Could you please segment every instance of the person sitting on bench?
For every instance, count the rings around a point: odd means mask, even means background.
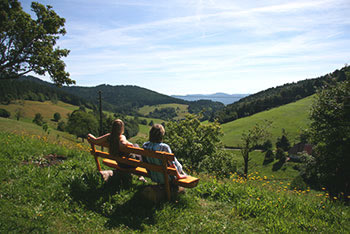
[[[117,119],[113,121],[111,132],[97,138],[91,134],[88,134],[88,136],[89,140],[95,144],[101,144],[105,142],[108,143],[109,147],[109,154],[112,155],[120,156],[135,157],[135,155],[131,156],[132,155],[125,155],[124,153],[120,152],[119,148],[124,145],[127,145],[139,147],[137,144],[133,144],[127,140],[125,136],[123,135],[124,131],[124,124],[122,120],[118,119]],[[123,168],[132,168],[132,166],[120,163],[119,166]]]
[[[143,144],[143,148],[148,150],[157,151],[162,151],[172,153],[171,149],[170,149],[169,145],[166,144],[162,142],[165,132],[165,130],[163,126],[159,124],[156,124],[152,126],[152,127],[149,134],[149,141],[148,141]],[[168,162],[169,166],[173,165],[177,170],[177,177],[181,179],[187,177],[186,173],[183,170],[182,166],[175,157],[175,160],[171,162]],[[153,181],[162,184],[164,184],[164,176],[162,173],[148,170],[148,174],[149,173],[152,180]],[[143,161],[154,164],[158,165],[162,165],[162,161],[160,159],[148,157],[143,157]],[[171,181],[175,178],[170,178],[170,182]]]

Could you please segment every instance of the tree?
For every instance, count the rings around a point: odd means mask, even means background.
[[[250,160],[249,157],[250,152],[251,152],[262,142],[269,136],[269,132],[266,130],[271,124],[271,122],[266,121],[265,123],[261,124],[257,124],[251,129],[246,132],[246,131],[242,134],[241,139],[243,143],[241,146],[241,153],[244,160],[244,176],[247,177],[248,173],[248,164]]]
[[[288,151],[289,150],[291,146],[290,147],[290,143],[287,137],[287,134],[283,128],[282,130],[282,134],[281,138],[277,138],[276,144],[276,148],[280,148],[284,151]]]
[[[76,110],[72,112],[72,113],[69,117],[66,129],[68,132],[82,138],[83,141],[89,133],[95,135],[99,134],[98,133],[98,123],[96,118],[91,114],[80,110]]]
[[[205,158],[209,157],[213,160],[215,160],[215,154],[217,153],[218,149],[222,148],[222,144],[220,138],[223,134],[219,124],[217,122],[205,124],[201,124],[200,117],[193,115],[187,115],[185,120],[168,122],[166,126],[165,142],[169,144],[173,152],[181,159],[187,164],[195,168],[198,168],[200,164]]]
[[[18,108],[17,110],[16,108],[15,114],[16,120],[19,121],[22,116],[23,118],[24,112],[22,108]]]
[[[34,118],[33,121],[34,123],[40,126],[41,126],[45,123],[44,122],[42,115],[40,113],[36,113]]]
[[[310,135],[311,141],[314,146],[312,156],[304,177],[308,180],[315,179],[319,187],[324,187],[328,190],[331,197],[337,197],[347,199],[350,194],[350,172],[349,168],[350,162],[350,78],[348,75],[346,81],[327,86],[323,89],[318,91],[314,102],[312,108],[310,116],[311,121],[310,128]]]
[[[4,109],[0,109],[0,117],[7,118],[9,118],[11,115],[12,114],[8,111]]]
[[[45,6],[36,2],[32,2],[31,9],[36,13],[36,19],[32,19],[30,15],[24,12],[19,1],[17,0],[0,1],[0,52],[1,56],[0,63],[0,79],[16,79],[27,73],[32,72],[41,75],[48,73],[56,85],[60,86],[63,84],[73,84],[76,82],[69,78],[69,73],[65,71],[65,64],[61,58],[65,57],[69,54],[69,50],[65,49],[55,48],[56,42],[62,34],[63,36],[66,32],[64,27],[65,19],[58,16],[51,6]]]
[[[53,118],[55,122],[58,122],[61,118],[61,117],[60,113],[56,112],[55,114],[54,112]]]

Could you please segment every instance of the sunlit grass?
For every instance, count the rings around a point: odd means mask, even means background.
[[[227,146],[238,146],[241,142],[241,136],[243,132],[248,130],[252,128],[256,123],[260,123],[265,120],[269,120],[272,121],[272,126],[268,129],[272,135],[270,140],[275,144],[277,137],[281,137],[282,131],[284,128],[288,135],[288,137],[291,143],[296,142],[300,134],[303,129],[307,128],[309,122],[308,118],[313,98],[313,96],[311,96],[300,100],[283,106],[262,112],[248,117],[242,118],[232,122],[222,124],[222,128],[224,132],[224,136],[222,138],[223,143]]]

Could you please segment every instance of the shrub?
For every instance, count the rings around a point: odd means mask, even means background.
[[[0,109],[0,117],[7,118],[9,118],[11,114],[10,113],[10,112],[4,109]]]
[[[37,125],[41,126],[45,123],[41,114],[40,113],[36,113],[34,119],[33,118],[33,123],[37,124]]]
[[[213,174],[219,177],[228,177],[233,173],[237,171],[237,161],[233,159],[232,155],[233,154],[229,152],[224,150],[218,150],[215,154],[206,156],[201,162],[199,166],[199,169],[208,173]]]
[[[57,126],[57,130],[61,131],[65,131],[65,129],[66,125],[64,121],[60,121]]]
[[[266,151],[264,161],[263,163],[264,165],[270,163],[274,161],[274,155],[272,150],[270,149]]]
[[[186,163],[197,169],[201,161],[208,157],[212,157],[217,154],[218,149],[222,148],[222,144],[220,140],[222,133],[220,126],[217,122],[205,124],[201,123],[198,116],[192,115],[187,115],[185,119],[175,122],[168,122],[166,126],[166,132],[164,142],[168,143],[174,153]]]
[[[55,114],[54,112],[53,118],[55,122],[58,122],[61,118],[61,117],[60,113],[56,112]]]
[[[306,190],[307,189],[307,185],[304,181],[302,177],[299,175],[293,179],[290,185],[290,189],[302,190]]]

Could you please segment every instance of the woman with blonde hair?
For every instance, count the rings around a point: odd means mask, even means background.
[[[99,144],[108,143],[109,147],[109,152],[111,155],[122,156],[131,156],[128,154],[123,153],[120,151],[120,147],[125,146],[134,146],[132,143],[127,140],[124,134],[124,123],[121,119],[117,119],[113,121],[111,132],[97,138],[91,134],[88,134],[88,141],[93,143],[95,144]],[[130,166],[125,164],[119,163],[118,165],[123,168],[129,168],[133,166]]]

